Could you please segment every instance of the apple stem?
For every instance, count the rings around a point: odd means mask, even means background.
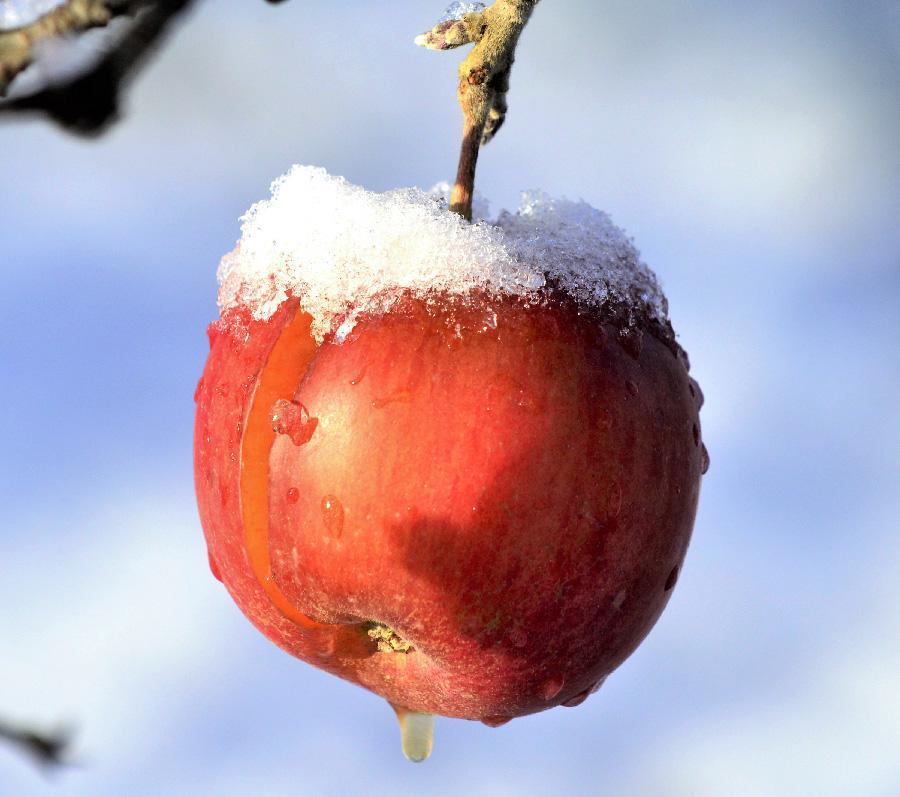
[[[456,179],[451,196],[450,209],[471,221],[475,171],[480,146],[489,142],[505,120],[507,109],[506,97],[509,86],[509,78],[518,40],[538,0],[496,0],[491,6],[442,21],[415,39],[417,45],[436,50],[450,49],[474,42],[474,47],[459,67],[458,99],[464,116],[463,136]]]
[[[467,220],[471,221],[476,166],[480,148],[481,133],[476,124],[470,124],[467,119],[461,146],[456,179],[450,198],[450,210],[457,213]]]

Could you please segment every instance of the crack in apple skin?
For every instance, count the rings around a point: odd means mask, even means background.
[[[362,320],[340,349],[327,343],[314,353],[315,368],[294,374],[292,390],[279,398],[301,402],[319,422],[314,435],[301,446],[274,439],[266,451],[266,571],[251,566],[240,490],[242,437],[246,437],[250,409],[271,352],[299,312],[292,299],[266,323],[243,317],[226,319],[215,342],[199,392],[196,434],[198,502],[211,552],[235,601],[260,630],[291,654],[366,687],[411,710],[475,719],[513,717],[576,701],[618,665],[646,635],[668,600],[667,579],[684,558],[696,507],[702,458],[692,434],[699,403],[682,360],[649,329],[638,352],[623,349],[616,325],[563,308],[501,306],[496,329],[485,329],[482,313],[462,317],[462,326],[431,324],[423,309],[414,306],[380,321]],[[468,391],[481,397],[480,412],[498,422],[480,430],[490,445],[466,452],[453,435],[473,447],[478,430],[454,424],[453,395],[428,393],[438,377],[421,374],[421,363],[437,362],[449,373],[466,373],[466,358],[475,356],[483,379]],[[374,617],[416,648],[406,655],[380,656],[364,619]],[[426,450],[405,465],[381,443],[391,429],[417,429],[416,443]],[[596,467],[568,463],[560,445],[541,455],[541,443],[554,433],[570,447],[585,446]],[[322,495],[336,496],[344,508],[342,534],[329,534],[321,510]],[[484,351],[512,337],[530,357],[516,368]],[[584,370],[577,385],[541,392],[533,384],[551,384],[576,366]],[[273,586],[311,625],[296,622],[272,603]],[[434,416],[434,434],[423,434],[413,421],[426,410]],[[410,399],[373,408],[372,399],[392,395],[407,390]],[[628,481],[643,469],[653,490],[636,491]],[[547,416],[561,406],[578,422],[549,423]],[[361,473],[374,480],[368,497],[353,493]],[[547,494],[536,499],[516,483],[544,484]],[[523,528],[539,528],[541,533],[511,545]],[[447,458],[441,479],[425,465]],[[475,555],[470,545],[481,536],[492,544]],[[554,495],[567,497],[562,513],[553,508]],[[371,355],[392,340],[389,358]],[[559,515],[541,526],[540,513]],[[441,484],[455,480],[454,490],[441,492]]]

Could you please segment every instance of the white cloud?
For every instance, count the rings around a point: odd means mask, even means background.
[[[5,717],[41,727],[69,721],[77,728],[76,757],[106,775],[136,766],[167,732],[166,715],[204,681],[203,669],[221,658],[228,639],[226,624],[229,618],[216,583],[205,571],[205,552],[191,494],[152,494],[137,498],[114,496],[101,511],[81,517],[37,519],[28,530],[17,530],[16,545],[4,545],[4,576],[0,583],[0,709]]]
[[[815,252],[846,234],[858,236],[886,222],[885,199],[896,194],[892,173],[885,165],[896,161],[894,104],[878,76],[879,62],[875,50],[863,50],[853,34],[827,3],[802,15],[791,5],[734,9],[725,4],[670,5],[646,2],[613,6],[599,12],[595,4],[540,10],[524,39],[513,82],[507,138],[495,154],[507,180],[527,163],[533,181],[553,193],[581,191],[589,202],[604,199],[621,223],[619,208],[653,226],[700,236],[705,243],[741,241],[755,250],[780,247],[803,253]],[[517,86],[525,85],[533,102],[517,102]],[[728,267],[709,258],[715,269]]]
[[[738,797],[778,797],[785,794],[824,797],[892,795],[900,790],[900,676],[900,619],[896,611],[900,598],[896,575],[900,570],[900,549],[891,541],[866,571],[868,577],[857,582],[849,594],[858,608],[859,625],[847,625],[838,618],[831,625],[829,637],[819,639],[813,654],[804,663],[790,662],[797,675],[771,689],[750,691],[745,700],[718,706],[715,712],[693,717],[678,727],[672,727],[645,756],[649,775],[628,793],[719,797],[722,793]],[[874,528],[887,528],[892,515],[881,518]]]

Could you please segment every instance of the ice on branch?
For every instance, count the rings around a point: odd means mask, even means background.
[[[468,223],[449,209],[441,187],[430,193],[415,189],[399,189],[382,193],[369,192],[319,168],[296,166],[272,184],[272,198],[254,204],[242,218],[242,236],[234,250],[223,258],[219,268],[219,303],[223,310],[244,305],[256,319],[268,318],[289,295],[297,296],[314,320],[313,331],[320,341],[362,313],[385,313],[404,293],[424,298],[438,294],[539,295],[549,283],[562,289],[585,305],[597,307],[612,301],[641,309],[662,324],[666,322],[666,301],[652,272],[643,264],[631,240],[603,213],[583,202],[552,198],[540,193],[526,193],[517,213],[502,211],[495,222]]]
[[[481,2],[463,2],[459,1],[450,4],[445,10],[442,20],[458,20],[471,13],[482,12],[485,8],[485,4]]]
[[[7,30],[21,27],[32,24],[42,16],[64,4],[65,0],[3,0],[0,4],[0,30]]]
[[[445,50],[454,48],[477,41],[483,32],[482,13],[486,7],[483,3],[469,2],[456,2],[447,8],[442,17],[432,29],[417,36],[414,41],[415,45],[435,50]]]

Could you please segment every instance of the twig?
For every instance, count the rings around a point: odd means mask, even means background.
[[[105,25],[115,17],[124,15],[135,16],[127,31],[105,55],[84,72],[58,84],[49,85],[32,94],[0,103],[0,113],[43,112],[70,131],[86,135],[96,135],[118,116],[120,90],[123,84],[137,69],[161,38],[175,17],[188,8],[194,0],[69,0],[66,4],[43,16],[30,25],[17,29],[0,32],[0,95],[16,75],[31,63],[36,45],[44,39],[69,35]]]
[[[0,96],[4,95],[13,79],[33,62],[35,47],[43,40],[82,32],[92,28],[106,26],[113,17],[129,12],[132,3],[127,0],[68,0],[64,4],[53,9],[30,24],[10,30],[0,31]]]
[[[59,730],[51,733],[41,733],[31,729],[13,726],[0,720],[0,739],[6,739],[36,759],[43,766],[61,766],[67,763],[66,758],[72,739],[72,732],[68,729]]]
[[[510,72],[519,38],[539,0],[496,0],[489,8],[478,8],[453,18],[442,20],[429,31],[415,38],[416,44],[435,50],[450,49],[474,42],[474,47],[459,67],[458,97],[464,116],[463,135],[456,180],[451,196],[450,209],[471,220],[475,170],[480,147],[490,141],[505,121]]]

